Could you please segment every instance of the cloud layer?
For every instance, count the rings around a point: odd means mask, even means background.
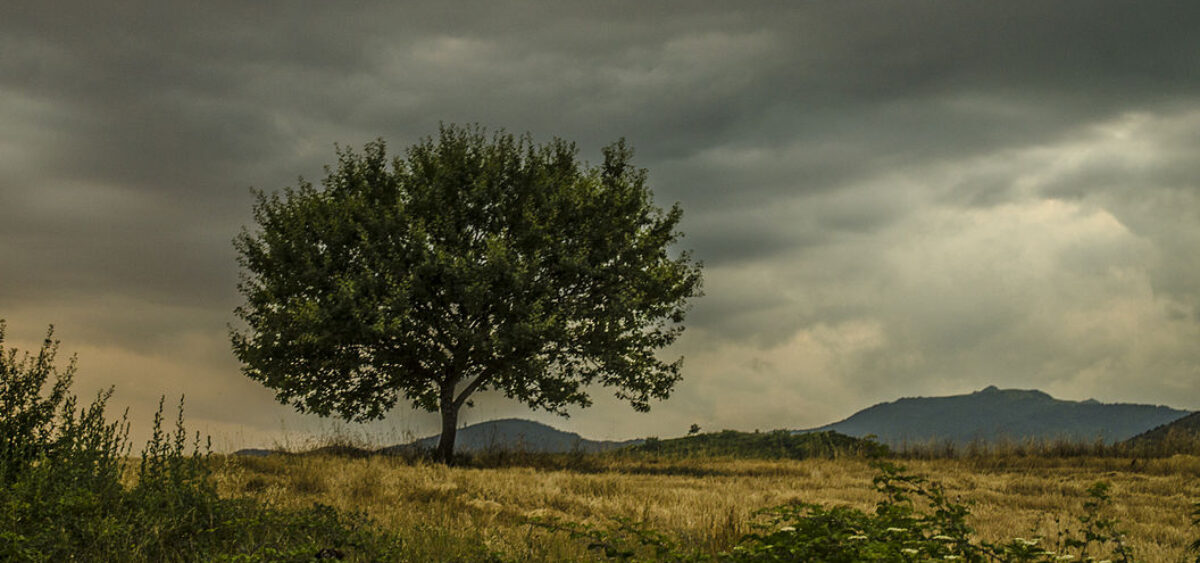
[[[611,399],[557,424],[597,438],[680,433],[693,421],[709,428],[815,427],[895,396],[966,392],[990,384],[1043,389],[1064,398],[1134,401],[1200,409],[1200,193],[1199,15],[1194,8],[1114,2],[892,3],[714,4],[622,3],[573,6],[550,2],[413,7],[382,3],[265,9],[233,2],[186,6],[159,2],[110,6],[16,3],[0,19],[0,297],[11,339],[29,348],[51,322],[81,361],[81,384],[115,385],[138,419],[160,396],[187,392],[191,416],[236,444],[278,435],[280,427],[312,428],[240,375],[226,345],[237,275],[231,239],[250,219],[249,185],[271,190],[321,175],[335,148],[385,137],[395,151],[436,130],[438,122],[467,122],[576,140],[586,158],[597,160],[600,146],[624,136],[635,146],[661,203],[682,202],[687,243],[706,264],[706,289],[675,352],[686,354],[685,378],[673,399],[637,417]],[[429,417],[400,409],[379,428],[421,434],[435,429]],[[522,407],[489,397],[469,417],[526,415]]]

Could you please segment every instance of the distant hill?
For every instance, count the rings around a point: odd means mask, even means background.
[[[495,450],[537,453],[565,453],[575,451],[594,453],[612,450],[642,442],[639,440],[617,441],[599,441],[586,439],[575,433],[562,431],[541,423],[520,419],[502,419],[479,423],[461,428],[456,435],[456,452],[465,453]],[[425,449],[435,449],[441,434],[417,440],[409,444],[384,448],[385,453],[417,447]]]
[[[815,457],[835,457],[841,455],[883,454],[887,448],[876,443],[831,431],[798,434],[785,430],[752,433],[729,430],[663,440],[649,438],[639,445],[628,448],[630,452],[653,453],[671,456],[723,456],[743,458],[776,459],[803,459]]]
[[[1194,412],[1185,416],[1137,435],[1125,441],[1126,444],[1136,446],[1165,446],[1172,442],[1180,442],[1195,446],[1200,440],[1200,412]]]
[[[257,448],[246,448],[235,451],[233,455],[253,457],[264,457],[277,454],[290,455],[289,453],[281,450],[273,450]]]
[[[1111,444],[1184,417],[1190,412],[1162,406],[1117,403],[1109,404],[1093,400],[1079,401],[1060,400],[1038,390],[1000,389],[990,386],[980,391],[957,396],[904,398],[891,402],[878,404],[863,410],[842,421],[811,430],[816,431],[832,430],[852,436],[875,435],[880,442],[894,447],[936,441],[947,441],[960,445],[974,441],[993,442],[1004,440],[1065,440],[1090,442],[1099,439]]]

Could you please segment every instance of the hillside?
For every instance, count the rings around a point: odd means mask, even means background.
[[[798,434],[783,430],[750,433],[730,430],[662,440],[649,438],[641,444],[629,448],[630,452],[652,453],[670,456],[690,456],[771,459],[804,459],[817,457],[832,458],[844,455],[865,455],[886,453],[886,448],[876,443],[831,431]]]
[[[1164,445],[1174,442],[1180,442],[1193,444],[1200,439],[1200,412],[1194,412],[1190,414],[1166,424],[1161,425],[1126,440],[1127,444],[1137,446],[1151,446]]]
[[[960,445],[976,441],[992,442],[1004,440],[1050,440],[1093,441],[1101,439],[1110,445],[1190,414],[1186,411],[1162,406],[1118,403],[1110,404],[1090,400],[1082,401],[1058,400],[1038,390],[1000,389],[990,386],[980,391],[957,396],[904,398],[891,402],[878,404],[858,412],[843,421],[813,429],[817,431],[832,430],[852,436],[875,435],[880,442],[893,446],[941,441],[947,441]]]
[[[607,451],[642,442],[640,440],[618,441],[599,441],[583,438],[579,434],[562,431],[541,423],[520,419],[502,419],[479,423],[458,429],[455,450],[460,453],[478,452],[493,450],[516,451],[535,453],[565,453],[575,451],[590,453]],[[416,440],[409,444],[385,448],[383,452],[414,447],[432,450],[437,444],[441,434]]]

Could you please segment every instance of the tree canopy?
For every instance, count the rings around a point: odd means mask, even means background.
[[[423,139],[399,156],[389,157],[383,140],[368,143],[361,152],[341,148],[320,189],[305,181],[274,194],[256,192],[255,228],[236,237],[245,303],[235,311],[246,327],[232,330],[232,345],[246,375],[274,390],[278,399],[306,412],[358,421],[380,418],[400,400],[443,415],[439,458],[450,460],[458,412],[475,393],[492,388],[533,408],[564,414],[568,405],[589,406],[588,385],[608,386],[637,410],[648,410],[651,399],[666,399],[680,376],[681,358],[662,360],[655,354],[679,336],[689,299],[700,294],[700,266],[687,251],[674,252],[682,210],[677,203],[665,211],[654,205],[645,170],[631,164],[632,150],[622,139],[604,148],[602,165],[582,163],[575,145],[559,138],[544,144],[502,132],[491,135],[477,127],[442,126],[438,136]]]

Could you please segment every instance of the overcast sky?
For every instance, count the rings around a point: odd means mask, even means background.
[[[398,151],[447,121],[578,141],[584,159],[599,161],[599,148],[623,136],[634,146],[660,206],[681,202],[686,245],[705,263],[705,296],[697,301],[674,353],[685,355],[684,379],[671,399],[640,415],[596,389],[596,405],[564,421],[491,396],[459,419],[469,423],[505,416],[531,417],[595,438],[681,435],[692,422],[706,429],[804,428],[839,420],[862,408],[898,397],[966,393],[988,386],[1042,389],[1060,398],[1149,403],[1200,410],[1200,110],[1200,15],[1192,2],[989,2],[495,2],[413,5],[391,2],[281,3],[207,2],[7,2],[0,9],[0,318],[8,319],[8,345],[33,348],[52,322],[65,352],[79,354],[78,393],[116,384],[115,407],[130,406],[136,436],[142,436],[158,397],[186,394],[189,425],[212,434],[218,449],[263,445],[334,427],[273,402],[272,393],[241,375],[227,338],[239,296],[233,237],[251,222],[251,186],[274,191],[304,177],[318,181],[340,145],[356,147],[380,137]],[[383,441],[437,432],[436,418],[400,406],[381,424],[341,429]]]

